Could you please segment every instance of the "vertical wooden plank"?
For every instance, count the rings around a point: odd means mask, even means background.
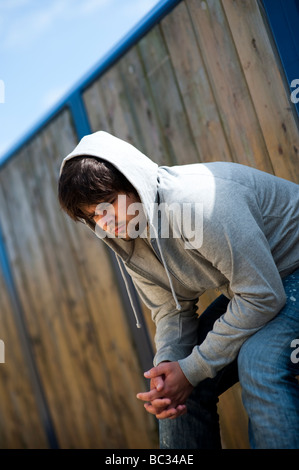
[[[220,396],[218,405],[218,409],[220,425],[222,445],[224,449],[250,449],[247,428],[248,430],[248,416],[242,404],[241,391],[241,387],[239,382],[232,387]]]
[[[34,216],[35,211],[38,206],[38,194],[33,195],[34,206],[31,211],[28,195],[28,176],[25,171],[26,160],[28,160],[28,154],[24,153],[21,160],[17,158],[5,170],[5,183],[10,187],[14,187],[14,201],[10,203],[9,210],[12,217],[12,222],[10,226],[10,234],[15,238],[15,245],[19,258],[19,265],[13,265],[14,272],[21,270],[26,283],[20,282],[18,287],[23,303],[25,316],[27,322],[29,335],[32,345],[37,365],[51,409],[55,421],[57,414],[53,404],[59,395],[60,386],[67,397],[67,386],[63,372],[62,363],[56,341],[56,335],[55,326],[51,320],[55,313],[53,305],[56,300],[46,273],[42,266],[44,254],[41,247],[38,232],[38,226],[35,225]],[[68,413],[70,408],[59,409],[59,419],[63,421]],[[74,426],[67,426],[70,433],[76,432]],[[23,230],[20,237],[20,229]]]
[[[101,131],[111,132],[110,126],[108,122],[108,116],[106,112],[105,106],[102,99],[100,82],[101,78],[99,78],[87,88],[82,95],[82,97],[89,120],[92,132]]]
[[[234,161],[256,167],[272,173],[272,166],[256,114],[238,58],[235,47],[221,4],[218,0],[208,0],[199,2],[195,0],[190,0],[185,4],[189,10],[196,36],[218,107]]]
[[[149,85],[166,144],[173,164],[182,164],[199,162],[200,158],[195,144],[189,121],[176,80],[172,64],[162,35],[158,26],[155,26],[138,44],[138,48],[145,72]]]
[[[6,396],[2,404],[5,408],[10,408],[10,400],[13,399],[13,405],[11,409],[11,423],[7,423],[8,427],[16,425],[15,418],[20,425],[13,435],[7,435],[7,446],[13,446],[14,439],[18,436],[20,440],[20,446],[25,448],[48,447],[41,422],[37,425],[37,421],[32,429],[32,421],[41,418],[37,416],[37,407],[29,373],[28,366],[25,362],[21,345],[21,341],[16,328],[16,323],[13,321],[14,327],[13,331],[9,329],[5,332],[13,338],[7,342],[7,366],[6,370],[11,383],[6,385],[5,382],[1,382],[6,388],[5,392]],[[1,225],[7,251],[12,261],[12,270],[21,265],[20,256],[16,248],[14,228],[18,233],[20,241],[23,251],[30,254],[30,250],[27,245],[22,245],[24,238],[20,235],[22,228],[18,215],[13,216],[15,200],[17,188],[11,191],[13,187],[10,175],[6,170],[5,176],[0,172],[0,187]],[[17,288],[24,280],[24,273],[19,271],[16,280]],[[11,329],[14,315],[10,308],[8,314],[10,318]],[[26,301],[22,293],[20,297],[25,306]],[[17,215],[20,210],[20,205],[17,206]],[[22,413],[22,418],[17,417],[19,413]],[[1,303],[4,299],[4,294],[1,298]],[[28,287],[25,280],[25,286]]]
[[[5,347],[5,363],[0,363],[0,449],[15,449],[19,448],[30,449],[46,449],[48,444],[39,414],[34,395],[31,385],[27,365],[24,360],[18,329],[15,322],[13,308],[7,294],[7,289],[0,269],[0,332],[1,330],[0,338],[4,341]]]
[[[158,115],[155,105],[143,68],[137,48],[135,47],[124,56],[119,62],[117,66],[124,85],[124,90],[130,107],[130,111],[134,120],[135,126],[138,136],[140,136],[140,149],[154,161],[160,165],[170,165],[171,161],[163,132],[160,126]]]
[[[218,110],[218,106],[215,100],[196,39],[189,14],[185,3],[181,2],[172,14],[163,19],[161,25],[163,33],[173,66],[173,68],[193,134],[200,158],[201,162],[216,161],[231,161],[231,156],[230,151],[222,125]]]
[[[299,133],[291,108],[290,98],[285,89],[275,55],[256,0],[245,0],[241,2],[230,0],[223,0],[222,2],[241,65],[245,76],[253,103],[263,134],[271,160],[275,174],[280,177],[299,182]]]
[[[116,66],[106,72],[101,78],[99,82],[99,92],[106,116],[105,116],[111,133],[122,139],[139,146],[140,143],[136,135],[134,122],[130,110],[129,104],[126,98],[120,75]]]
[[[136,48],[132,48],[114,67],[114,73],[106,76],[102,76],[84,92],[83,97],[93,131],[100,130],[110,131],[119,137],[127,138],[143,152],[159,164],[161,165],[169,163],[167,150],[163,142],[163,136],[157,118],[156,113]],[[132,124],[131,128],[132,132],[131,138],[126,132],[124,124],[127,120],[128,114]]]

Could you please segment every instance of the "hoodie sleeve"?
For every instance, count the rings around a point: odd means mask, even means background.
[[[196,305],[198,298],[191,300],[185,300],[179,299],[182,309],[178,312],[171,292],[156,284],[136,273],[130,272],[133,281],[140,298],[151,311],[153,321],[155,322],[156,328],[155,340],[156,352],[154,359],[154,366],[163,361],[176,361],[184,358],[191,354],[193,348],[197,343],[198,320],[197,307]]]
[[[263,219],[254,190],[232,183],[229,191],[219,192],[213,206],[207,209],[203,224],[203,243],[199,251],[208,260],[228,279],[233,296],[227,307],[227,311],[216,322],[204,341],[200,346],[195,346],[191,354],[185,358],[179,361],[181,368],[188,379],[194,386],[207,377],[214,377],[218,371],[231,362],[237,357],[238,352],[245,340],[276,316],[284,305],[286,300],[285,293],[281,278],[271,252],[263,227]]]

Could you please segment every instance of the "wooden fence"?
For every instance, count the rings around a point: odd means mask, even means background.
[[[10,293],[5,270],[0,271],[0,336],[5,344],[5,363],[0,365],[0,448],[156,448],[157,444],[157,424],[134,396],[146,387],[135,341],[128,323],[122,293],[109,250],[84,226],[72,222],[60,211],[57,200],[57,182],[61,159],[72,150],[78,141],[71,110],[66,105],[13,155],[0,170],[0,224],[14,291]],[[92,131],[105,130],[132,143],[156,162],[165,165],[213,161],[234,161],[258,168],[299,183],[298,149],[298,124],[284,82],[283,74],[259,2],[255,0],[185,0],[180,3],[108,69],[80,92]],[[246,413],[242,405],[240,388],[238,384],[220,397],[219,409],[223,446],[230,448],[248,448]],[[215,295],[212,291],[200,297],[199,314]],[[154,332],[147,309],[142,307],[152,342]]]

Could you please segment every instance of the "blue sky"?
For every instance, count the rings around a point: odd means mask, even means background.
[[[28,133],[71,88],[79,82],[126,33],[160,1],[156,0],[0,0],[0,158]],[[1,91],[4,102],[1,98]]]

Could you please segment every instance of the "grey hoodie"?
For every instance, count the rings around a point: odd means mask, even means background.
[[[62,162],[61,171],[66,160],[81,155],[96,156],[108,161],[121,171],[136,189],[142,201],[149,227],[153,228],[150,238],[139,237],[129,242],[121,239],[107,237],[103,239],[122,260],[142,300],[151,311],[156,327],[155,341],[156,345],[155,365],[165,360],[178,361],[186,377],[194,386],[207,377],[214,377],[218,371],[235,359],[244,341],[277,315],[286,302],[285,293],[281,279],[299,267],[299,186],[291,182],[240,164],[223,162],[160,167],[131,145],[105,132],[100,131],[83,138],[74,150]],[[196,210],[200,211],[202,243],[194,248],[183,228],[180,238],[172,236],[168,238],[162,236],[156,209],[162,203],[167,205],[176,204],[183,208],[184,204],[192,206],[192,216],[196,218]],[[218,289],[230,299],[226,312],[214,325],[213,329],[199,347],[196,343],[198,322],[197,305],[198,298],[208,289]]]

